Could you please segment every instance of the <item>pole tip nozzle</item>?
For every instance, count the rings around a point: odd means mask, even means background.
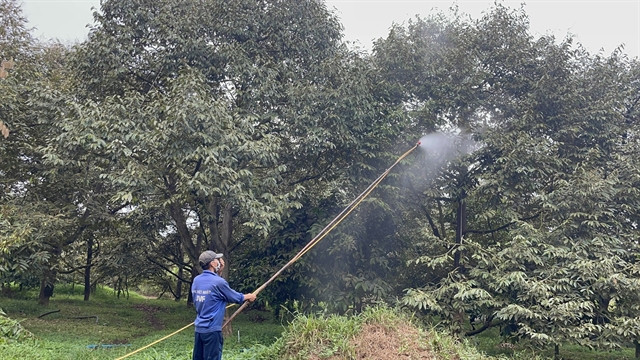
[[[418,141],[416,145],[419,146],[421,145],[421,141]]]

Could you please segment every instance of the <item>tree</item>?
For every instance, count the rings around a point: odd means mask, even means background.
[[[21,15],[19,6],[14,1],[3,1],[3,31],[7,36],[1,52],[12,58],[13,67],[0,85],[3,96],[0,113],[3,121],[11,130],[11,134],[1,144],[3,186],[2,229],[3,275],[8,274],[7,281],[29,282],[38,277],[40,284],[39,303],[46,304],[52,294],[58,274],[68,272],[62,261],[66,251],[77,242],[94,240],[83,236],[87,228],[95,232],[118,210],[108,209],[103,198],[108,190],[93,172],[93,164],[99,161],[73,149],[67,142],[52,151],[64,125],[61,120],[75,107],[75,77],[69,63],[70,49],[56,43],[40,43],[32,39]],[[89,276],[90,263],[85,267]],[[67,264],[74,268],[78,264]]]
[[[176,233],[193,272],[198,271],[197,256],[203,249],[210,248],[234,258],[244,240],[264,237],[295,209],[300,207],[307,188],[337,178],[343,168],[359,151],[366,152],[374,145],[360,141],[381,127],[379,103],[370,96],[365,64],[341,44],[340,24],[321,1],[175,1],[112,0],[104,2],[88,41],[79,48],[76,66],[85,82],[88,93],[83,105],[66,117],[63,141],[99,151],[100,157],[111,162],[100,171],[119,190],[111,200],[116,204],[132,203],[132,212],[164,211],[172,220],[168,232]]]
[[[425,247],[416,254],[413,263],[439,270],[442,275],[409,289],[403,303],[441,315],[457,332],[464,332],[464,319],[483,317],[485,328],[499,323],[514,336],[527,337],[537,343],[557,345],[566,341],[593,346],[620,346],[624,340],[607,334],[625,334],[627,341],[637,339],[627,317],[625,328],[615,324],[611,298],[625,298],[632,302],[634,297],[614,284],[624,283],[630,289],[636,289],[636,245],[632,238],[638,224],[626,210],[636,205],[637,197],[625,190],[636,183],[628,175],[638,170],[626,157],[630,135],[636,133],[633,117],[636,110],[637,64],[614,54],[608,59],[588,55],[568,39],[558,45],[549,36],[534,40],[528,32],[528,21],[525,14],[498,6],[477,21],[462,21],[455,13],[452,21],[441,15],[408,23],[407,29],[395,27],[387,39],[376,42],[376,56],[414,116],[416,126],[455,128],[473,135],[481,147],[467,160],[452,163],[423,194],[429,207],[421,207],[426,217],[422,227],[428,231]],[[636,312],[631,305],[626,315]]]
[[[44,164],[44,155],[41,149],[56,133],[50,126],[63,107],[60,91],[64,86],[64,69],[65,49],[56,44],[40,45],[31,38],[18,4],[13,1],[1,1],[2,16],[2,53],[12,64],[11,68],[0,81],[0,91],[3,100],[0,106],[0,119],[11,132],[0,144],[0,156],[3,160],[0,173],[3,179],[1,218],[2,223],[1,240],[2,262],[1,271],[7,281],[30,282],[33,277],[39,278],[41,287],[40,302],[46,303],[53,290],[56,263],[54,259],[59,252],[57,245],[68,233],[72,232],[74,211],[63,188],[66,184],[44,174],[50,168]],[[32,269],[43,269],[42,273],[32,272]]]

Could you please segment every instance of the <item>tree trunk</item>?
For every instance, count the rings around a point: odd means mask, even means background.
[[[57,275],[55,271],[50,269],[45,269],[42,277],[40,283],[40,287],[39,298],[38,302],[40,305],[47,306],[49,303],[50,298],[54,292],[54,287],[56,275]]]
[[[634,339],[635,351],[635,357],[636,359],[640,359],[640,343],[637,338],[635,341]]]
[[[458,201],[458,206],[456,214],[456,235],[455,244],[456,250],[454,253],[454,269],[458,269],[460,267],[461,257],[461,250],[458,248],[462,245],[465,227],[466,219],[466,203],[463,194]]]
[[[229,203],[224,205],[222,219],[221,236],[219,240],[215,245],[219,252],[225,253],[225,266],[221,274],[222,278],[228,279],[229,270],[231,263],[231,255],[228,251],[231,243],[233,218],[232,207]],[[233,328],[230,322],[223,330],[223,336],[228,337],[233,333]],[[236,309],[236,308],[226,310],[224,323]]]
[[[231,255],[228,250],[229,250],[231,242],[233,226],[233,220],[232,207],[230,204],[226,204],[223,209],[222,219],[221,236],[219,239],[214,239],[214,241],[217,240],[214,244],[214,251],[222,253],[225,255],[225,266],[221,274],[222,278],[228,279],[229,269],[231,265],[232,260]]]
[[[228,251],[230,247],[233,227],[233,210],[231,204],[225,204],[221,207],[219,198],[213,198],[211,201],[207,202],[207,212],[209,213],[208,228],[210,236],[207,248],[214,251],[225,255],[225,261],[226,265],[221,276],[227,278],[229,268],[231,261],[231,257]]]
[[[89,301],[91,290],[91,281],[90,283],[91,273],[92,254],[93,250],[93,239],[90,235],[87,241],[86,265],[84,273],[84,301]]]
[[[183,266],[181,262],[178,266],[178,278],[176,282],[175,302],[176,301],[180,301],[180,300],[182,296],[182,278],[184,270],[184,264]]]
[[[191,290],[189,288],[187,299],[187,306],[189,307],[193,307],[193,298]],[[199,276],[199,272],[197,269],[193,268],[192,267],[191,274],[191,281],[193,284],[193,280],[198,274]]]
[[[47,306],[49,303],[50,298],[54,292],[54,287],[57,277],[57,271],[54,267],[54,264],[56,264],[61,253],[61,249],[59,245],[54,247],[51,251],[51,256],[48,262],[44,264],[40,281],[40,290],[38,302],[40,305]]]
[[[210,201],[206,203],[206,207],[208,215],[208,220],[207,222],[209,233],[210,234],[208,247],[215,249],[217,245],[220,241],[221,236],[218,224],[220,219],[220,212],[219,199],[214,197]]]
[[[187,220],[182,209],[179,205],[174,203],[169,205],[169,211],[172,219],[174,220],[181,244],[194,268],[198,273],[202,273],[198,260],[201,251],[194,245],[191,233],[187,225]]]

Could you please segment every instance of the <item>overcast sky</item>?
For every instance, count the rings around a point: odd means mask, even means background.
[[[519,8],[521,3],[525,2],[525,9],[530,19],[531,33],[537,35],[550,33],[561,39],[570,33],[593,54],[603,50],[605,55],[610,54],[618,45],[625,44],[624,52],[630,56],[640,58],[640,0],[497,0],[512,8]],[[455,2],[462,12],[477,18],[495,2],[493,0],[326,0],[328,7],[335,10],[343,25],[346,40],[359,43],[360,47],[370,50],[372,40],[386,36],[392,23],[402,23],[418,14],[425,17],[434,10],[448,10]],[[99,8],[100,0],[22,0],[24,13],[29,21],[29,25],[36,28],[34,34],[42,39],[54,38],[67,42],[82,41],[88,32],[87,24],[92,23],[92,7]]]

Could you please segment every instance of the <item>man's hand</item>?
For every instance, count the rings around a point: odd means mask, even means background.
[[[257,295],[253,293],[248,293],[250,294],[244,294],[244,298],[246,302],[247,301],[252,302],[256,300]]]

